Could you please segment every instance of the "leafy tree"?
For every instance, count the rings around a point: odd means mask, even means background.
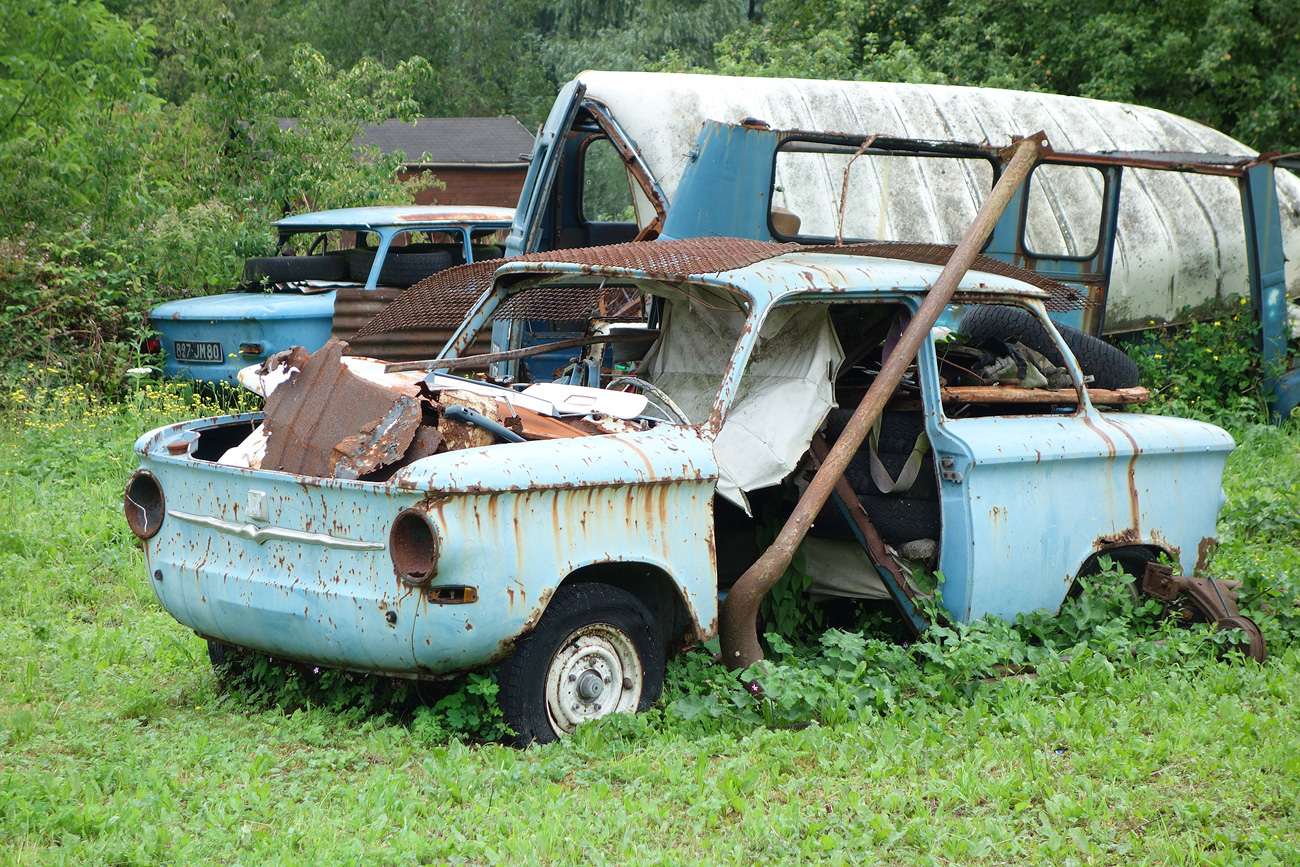
[[[1038,0],[1030,4],[995,0],[769,0],[764,28],[720,40],[717,68],[733,72],[892,80],[933,81],[1045,91],[1146,104],[1199,120],[1265,150],[1300,148],[1300,18],[1290,0]]]
[[[540,53],[552,81],[558,85],[586,69],[642,70],[673,67],[710,68],[713,64],[715,43],[749,22],[751,5],[744,0],[564,0],[553,5],[543,20],[543,38]]]
[[[170,28],[169,57],[184,57],[187,76],[183,103],[163,102],[150,92],[151,27],[134,26],[99,3],[26,2],[17,22],[7,19],[0,68],[6,115],[0,150],[0,341],[14,350],[4,362],[60,367],[108,390],[122,385],[121,370],[136,363],[143,313],[167,296],[233,285],[242,256],[267,249],[273,239],[267,223],[289,209],[410,201],[410,191],[393,181],[401,155],[382,158],[375,151],[358,158],[352,143],[364,124],[416,113],[410,91],[429,71],[423,60],[401,61],[388,68],[368,58],[339,71],[306,45],[290,51],[282,84],[260,50],[260,36],[245,37],[231,13],[217,7],[204,25]],[[280,117],[297,117],[297,127],[281,129]]]
[[[158,101],[151,95],[148,56],[153,31],[147,27],[131,28],[95,0],[21,0],[0,19],[0,234],[30,222],[43,223],[51,221],[50,208],[89,208],[92,201],[118,194],[106,191],[113,181],[104,174],[120,163],[121,129],[133,125],[137,116],[155,109]]]

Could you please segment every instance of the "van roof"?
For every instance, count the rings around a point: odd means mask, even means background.
[[[1226,135],[1194,121],[1148,107],[1060,95],[962,86],[625,72],[585,71],[577,77],[588,98],[602,101],[635,144],[671,203],[705,121],[740,124],[752,117],[777,130],[809,130],[939,141],[960,141],[1005,146],[1015,137],[1044,131],[1056,151],[1212,153],[1254,158],[1258,152]],[[1179,321],[1185,310],[1248,292],[1248,255],[1243,240],[1241,200],[1235,183],[1229,179],[1140,170],[1125,179],[1106,317],[1107,332],[1146,327],[1150,319]],[[1300,260],[1300,179],[1285,170],[1276,175],[1284,243],[1289,259]],[[838,200],[840,179],[827,177],[800,191],[786,184],[786,202],[774,202],[802,215],[814,214]],[[1092,190],[1079,189],[1077,202],[1067,197],[1054,204],[1066,218],[1086,213]],[[917,196],[920,209],[952,208],[954,203]],[[1300,272],[1289,274],[1288,295],[1300,295]],[[974,195],[960,207],[971,218],[979,206]]]

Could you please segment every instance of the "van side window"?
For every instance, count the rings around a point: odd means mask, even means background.
[[[607,138],[593,138],[583,150],[582,171],[582,218],[587,222],[611,222],[626,223],[635,221],[634,205],[627,170],[621,157],[612,143]]]
[[[855,146],[825,142],[793,140],[783,143],[776,152],[769,224],[778,240],[814,242],[853,241],[903,241],[915,243],[952,244],[958,243],[993,184],[993,164],[978,157],[887,153],[870,150],[860,153]]]
[[[1030,255],[1071,258],[1092,258],[1101,240],[1101,227],[1105,178],[1101,171],[1089,166],[1044,164],[1035,168],[1030,178],[1025,233],[1025,245]]]

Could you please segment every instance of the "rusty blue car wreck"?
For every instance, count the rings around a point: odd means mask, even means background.
[[[339,342],[267,366],[267,411],[184,422],[147,433],[135,444],[141,465],[125,492],[125,516],[144,547],[150,584],[163,607],[217,650],[230,647],[354,671],[427,679],[498,663],[502,708],[520,743],[552,740],[590,718],[648,707],[660,694],[665,656],[719,633],[719,602],[760,556],[754,542],[757,500],[790,512],[836,436],[847,436],[842,411],[878,378],[944,269],[895,244],[812,249],[752,240],[705,238],[541,253],[503,262],[490,281],[440,358],[415,372],[344,356]],[[810,522],[807,563],[826,565],[825,594],[890,599],[920,629],[918,568],[944,573],[942,604],[955,621],[1057,608],[1107,553],[1165,599],[1183,598],[1186,617],[1247,628],[1251,653],[1264,653],[1257,628],[1238,614],[1231,586],[1205,576],[1232,438],[1212,424],[1117,411],[1142,399],[1142,389],[1094,389],[1047,313],[1078,294],[1031,273],[982,257],[954,284],[953,311],[1019,307],[1061,355],[1059,366],[1013,348],[1038,367],[970,380],[961,341],[931,330],[886,396],[882,428],[853,460],[885,462],[884,476],[841,472],[834,500]],[[630,300],[648,309],[651,346],[612,390],[548,384],[524,389],[449,374],[511,353],[459,358],[492,323],[528,318],[580,319],[627,308]]]

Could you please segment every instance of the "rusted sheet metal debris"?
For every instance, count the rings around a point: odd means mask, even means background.
[[[496,438],[492,432],[480,426],[450,417],[444,412],[440,414],[438,429],[447,450],[454,450],[487,446],[495,442]],[[497,400],[465,390],[449,389],[441,392],[438,397],[440,407],[444,410],[452,406],[462,406],[479,414],[494,422],[499,421],[499,404]]]
[[[723,662],[732,669],[743,669],[765,658],[757,638],[756,627],[759,604],[788,567],[797,548],[826,501],[924,341],[928,340],[931,328],[952,297],[960,281],[991,234],[996,223],[1042,153],[1050,151],[1044,134],[1040,133],[1012,145],[1006,169],[890,355],[774,542],[733,586],[721,608],[720,634]]]
[[[316,477],[356,478],[402,457],[413,438],[422,418],[418,399],[368,381],[351,373],[341,360],[347,344],[333,339],[311,356],[288,381],[273,391],[267,401],[265,425],[268,440],[261,467]]]
[[[408,290],[381,286],[370,289],[358,286],[336,288],[332,325],[332,336],[349,343],[348,354],[380,358],[390,362],[409,362],[430,357],[454,336],[455,327],[409,329],[397,332],[385,332],[358,339],[355,332]],[[487,353],[491,351],[490,331],[480,335],[472,349],[474,353]]]
[[[332,474],[335,478],[356,479],[378,468],[399,460],[406,452],[420,424],[421,413],[418,401],[406,395],[400,395],[383,418],[364,424],[358,433],[337,443],[331,451]]]

